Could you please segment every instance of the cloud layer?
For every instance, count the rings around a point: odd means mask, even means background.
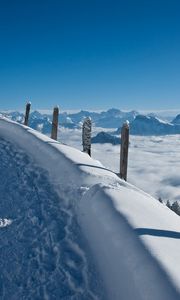
[[[128,167],[128,181],[157,198],[161,197],[165,201],[169,199],[171,201],[180,200],[180,135],[172,135],[170,136],[152,136],[148,137],[136,136],[130,136],[130,143]],[[119,172],[120,156],[120,146],[113,146],[110,144],[92,144],[92,157],[102,162],[104,166],[118,173]],[[59,140],[67,144],[82,150],[81,130],[77,130],[61,129],[59,136]],[[102,130],[98,128],[93,128],[93,135]]]

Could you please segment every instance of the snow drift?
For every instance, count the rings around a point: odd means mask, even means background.
[[[24,193],[28,187],[25,181],[29,179],[30,188],[28,196],[31,196],[31,184],[35,177],[37,198],[36,203],[40,202],[41,221],[44,225],[42,232],[46,233],[41,245],[41,250],[49,259],[46,263],[46,267],[53,280],[47,284],[45,268],[40,259],[36,269],[42,271],[34,276],[34,282],[38,281],[38,287],[34,284],[25,284],[19,289],[15,289],[17,284],[11,276],[16,293],[16,297],[24,296],[23,289],[27,290],[26,298],[38,296],[45,299],[89,299],[157,299],[179,299],[180,295],[180,220],[177,215],[153,198],[129,184],[122,181],[112,172],[104,168],[101,163],[92,159],[88,155],[68,146],[55,141],[25,126],[0,118],[0,136],[3,146],[2,153],[7,161],[5,171],[7,178],[14,168],[10,165],[16,155],[22,159],[16,161],[16,168],[21,170],[18,174],[25,174],[24,170],[28,169],[28,175],[23,182]],[[65,288],[66,292],[61,294],[57,287],[54,295],[52,282],[57,283],[57,265],[69,280]],[[5,230],[9,228],[7,235],[10,240],[14,231],[13,227],[15,223],[13,217],[8,225],[0,229],[1,243],[1,250],[5,246],[2,236],[6,237],[6,245],[8,242]],[[2,208],[0,218],[9,220],[11,215],[10,206],[3,214],[5,188],[1,177],[1,196]],[[4,283],[2,278],[7,278],[6,264],[1,260],[0,264],[3,264],[0,289],[1,296],[8,295],[7,288],[9,284]],[[83,269],[81,277],[85,280],[76,280],[80,276],[73,260],[74,252],[81,254]],[[38,223],[36,206],[32,211],[26,198],[23,212],[31,215],[31,221]],[[69,236],[57,237],[54,241],[54,235],[61,221]],[[60,256],[61,250],[64,254],[64,260],[53,260],[55,266],[50,268],[54,250]],[[25,272],[20,259],[15,257],[18,270]],[[77,220],[77,225],[68,226],[69,219],[63,215],[71,215],[71,220],[75,217],[73,225]],[[47,173],[46,179],[41,175],[39,180],[37,172],[39,168]],[[63,264],[71,244],[71,250],[68,264]],[[64,238],[68,240],[68,246],[63,246]],[[27,168],[27,157],[32,161]],[[24,257],[24,263],[30,260],[30,257]],[[54,210],[57,205],[60,216]],[[52,227],[52,219],[54,215],[55,221]],[[74,243],[75,235],[79,236]],[[17,206],[21,206],[21,202],[17,202]],[[7,254],[6,261],[11,258]],[[42,281],[38,279],[41,273]],[[27,242],[32,238],[31,233]],[[45,251],[48,245],[49,252]],[[55,196],[56,202],[52,202]],[[17,251],[16,256],[21,255]],[[25,276],[28,283],[29,278]],[[17,182],[22,180],[17,178]],[[48,191],[52,191],[47,196]],[[16,206],[16,201],[12,204]]]

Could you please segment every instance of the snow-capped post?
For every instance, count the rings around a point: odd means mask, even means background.
[[[27,102],[26,107],[25,117],[24,121],[24,125],[28,126],[29,117],[31,105],[31,102]]]
[[[91,128],[92,126],[91,119],[90,117],[86,117],[83,123],[82,130],[82,138],[83,152],[87,153],[90,157],[91,155]]]
[[[128,160],[128,156],[129,138],[129,121],[126,121],[123,125],[121,131],[121,142],[120,159],[120,178],[124,179],[126,182],[127,178],[127,172]]]
[[[53,112],[52,128],[51,133],[51,137],[52,139],[57,140],[58,124],[59,111],[59,107],[57,106],[55,106]]]

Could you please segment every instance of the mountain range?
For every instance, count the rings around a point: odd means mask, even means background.
[[[130,134],[135,135],[161,135],[176,134],[180,134],[180,115],[179,115],[174,119],[170,122],[166,122],[154,116],[151,116],[137,115],[135,119],[131,122],[130,123]],[[119,134],[121,131],[121,127],[119,127],[115,132],[115,134]]]
[[[160,119],[154,114],[142,115],[137,112],[133,110],[128,112],[121,111],[121,110],[112,108],[106,111],[98,112],[82,111],[75,113],[70,113],[64,112],[59,114],[59,126],[73,129],[74,128],[81,128],[83,121],[85,117],[91,117],[93,126],[97,127],[106,128],[119,128],[115,131],[111,133],[115,135],[119,135],[123,124],[127,119],[130,124],[130,133],[134,135],[159,135],[176,134],[180,134],[180,113],[170,122],[165,121]],[[38,111],[33,111],[30,115],[29,122],[29,126],[34,129],[40,131],[45,134],[49,134],[51,132],[52,120],[52,115],[48,114],[43,114]],[[9,118],[22,124],[24,119],[24,114],[20,112],[15,111],[4,114]],[[110,137],[111,136],[108,132],[108,137],[103,133],[94,141],[100,140],[100,141],[109,139],[113,141]]]
[[[80,112],[68,114],[67,112],[59,113],[59,125],[68,128],[81,128],[84,117],[90,117],[94,126],[98,127],[107,128],[117,128],[123,124],[127,119],[131,122],[139,113],[135,111],[125,112],[113,108],[106,111],[100,112],[92,112],[81,110]],[[34,111],[30,114],[29,125],[30,127],[41,131],[44,133],[48,133],[51,131],[52,115],[48,114],[42,114],[38,111]],[[6,116],[15,121],[22,123],[24,118],[24,114],[16,111],[12,112],[6,113]]]

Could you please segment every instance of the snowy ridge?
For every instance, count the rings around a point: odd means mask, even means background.
[[[179,218],[172,213],[169,217],[169,211],[164,205],[160,206],[158,202],[136,190],[118,185],[111,186],[107,185],[95,185],[89,191],[83,200],[82,207],[83,212],[82,217],[87,235],[96,240],[92,245],[98,257],[99,264],[103,271],[106,270],[105,274],[107,283],[111,282],[110,287],[112,288],[111,295],[117,300],[120,293],[123,299],[179,299],[176,293],[172,292],[172,287],[170,281],[175,282],[177,288],[179,285],[179,271],[176,263],[179,259],[179,253],[177,249],[177,244],[180,234],[177,230],[179,223]],[[171,226],[167,225],[167,220],[172,221]],[[141,244],[137,239],[137,234],[142,242]],[[116,289],[113,289],[115,279],[116,281]],[[114,279],[110,274],[117,274]],[[127,289],[127,277],[128,279],[128,286],[132,288]],[[97,244],[100,251],[97,251]],[[152,221],[152,214],[154,219]],[[168,285],[170,289],[167,290]]]
[[[65,255],[70,246],[72,254],[69,258],[69,267],[65,266],[63,270],[72,294],[67,299],[105,299],[105,294],[108,299],[135,299],[139,300],[180,299],[180,271],[179,267],[180,259],[180,220],[177,215],[148,195],[127,183],[123,182],[112,172],[104,168],[101,163],[92,159],[88,155],[68,146],[59,143],[29,128],[1,118],[0,123],[0,138],[4,140],[4,149],[13,150],[12,145],[17,149],[22,149],[31,160],[28,171],[33,164],[39,168],[40,179],[36,184],[38,196],[41,189],[47,191],[43,185],[50,185],[53,189],[49,196],[52,202],[54,197],[58,200],[57,194],[61,200],[59,211],[65,232],[65,236],[68,235],[68,247],[64,246],[58,239],[50,238],[51,242],[56,244],[52,248],[59,255],[59,246]],[[70,272],[65,274],[67,270],[72,270],[75,263],[72,258],[74,251],[79,254],[82,259],[83,275],[83,280],[75,283],[75,276]],[[86,247],[73,240],[74,226],[68,225],[74,223],[74,212],[80,227],[78,231],[78,237],[82,231],[87,242]],[[99,284],[93,289],[92,273],[88,271],[96,262],[97,267],[96,278]],[[56,224],[61,221],[56,213],[55,222],[52,229],[52,223],[46,214],[42,220],[49,220],[52,236],[57,230]],[[39,291],[39,295],[43,294],[44,299],[59,299],[51,297],[53,292],[43,285],[45,292]],[[34,212],[28,208],[27,212],[32,214],[31,218],[35,224],[39,222],[35,217]],[[44,194],[46,200],[42,199],[43,212],[46,213],[45,203],[51,204]],[[42,179],[43,169],[48,174],[44,184]],[[26,170],[26,159],[24,158],[24,165],[19,164],[22,170]],[[48,230],[50,228],[46,225],[47,234],[45,238],[49,237]],[[9,231],[15,222],[7,227]],[[43,255],[40,260],[39,265],[43,263]],[[99,292],[103,285],[103,294]],[[9,219],[8,215],[0,217]],[[15,154],[11,155],[12,162]],[[87,295],[83,294],[87,288]],[[51,199],[51,193],[55,195]],[[58,265],[57,259],[54,265]],[[57,275],[53,271],[53,276]]]
[[[152,116],[150,116],[138,115],[130,125],[131,130],[131,134],[138,135],[160,135],[175,134],[179,134],[180,132],[180,126],[178,125],[167,122],[164,121],[156,117]]]

